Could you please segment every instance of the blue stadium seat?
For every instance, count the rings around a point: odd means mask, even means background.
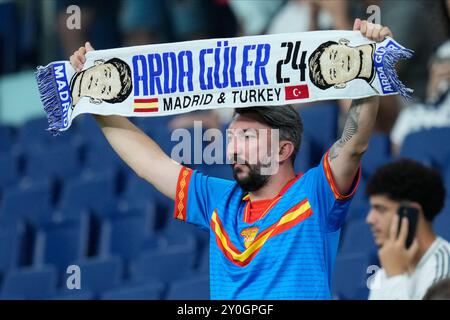
[[[164,288],[164,284],[162,282],[155,280],[151,281],[147,280],[143,282],[145,283],[127,285],[123,285],[115,289],[104,292],[101,296],[101,300],[157,300],[161,299]]]
[[[443,209],[435,218],[433,222],[433,228],[435,233],[448,241],[450,241],[450,197],[447,197],[445,205]],[[450,190],[446,191],[450,193]]]
[[[145,227],[151,234],[155,231],[157,227],[156,225],[158,218],[161,213],[157,211],[156,203],[151,199],[146,199],[133,201],[129,201],[123,199],[119,200],[119,201],[115,211],[112,211],[111,216],[116,217],[121,217],[131,215],[142,215],[146,217],[145,223],[146,223]]]
[[[370,227],[365,221],[364,219],[357,220],[351,221],[347,224],[346,224],[342,234],[342,242],[339,251],[340,254],[361,253],[365,252],[365,253],[374,251],[376,248]]]
[[[163,132],[168,132],[169,122],[176,116],[165,116],[163,117],[143,117],[145,118],[137,117],[132,119],[133,123],[145,132],[150,135],[153,139],[158,140],[158,136],[160,132],[165,131]]]
[[[96,143],[88,143],[84,149],[83,167],[85,172],[91,172],[100,173],[106,171],[113,171],[116,177],[116,191],[120,197],[121,196],[125,187],[128,177],[132,176],[136,176],[136,174],[117,154],[108,143],[106,139],[104,139]]]
[[[15,296],[22,297],[25,299],[47,299],[54,295],[56,291],[57,275],[55,268],[51,266],[42,266],[38,268],[15,269],[5,275],[2,288],[2,296]]]
[[[194,241],[193,243],[197,249],[197,254],[200,254],[200,250],[205,247],[209,247],[209,229],[204,229],[195,225],[180,221],[173,218],[170,211],[170,218],[167,223],[164,230],[164,237],[165,241],[169,244],[179,244],[185,242]]]
[[[202,172],[202,173],[206,175],[223,179],[231,180],[235,179],[233,177],[233,172],[231,167],[229,164],[223,163],[225,164],[204,164],[195,168]]]
[[[189,159],[189,161],[194,162],[194,137],[193,130],[185,129],[186,128],[180,129],[179,133],[183,133],[183,135],[176,138],[179,140],[172,141],[172,137],[173,131],[168,128],[164,128],[158,132],[153,134],[155,140],[161,148],[168,156],[172,158],[172,152],[174,152],[174,156],[182,156]],[[189,148],[189,149],[186,151],[190,153],[190,159],[187,153],[186,155],[182,154],[178,154],[177,149],[174,149],[175,146],[180,144],[183,140]]]
[[[233,179],[232,170],[227,157],[227,125],[225,125],[217,129],[208,129],[204,128],[204,130],[196,134],[195,130],[192,128],[187,129],[191,138],[191,159],[193,163],[186,163],[186,165],[195,170],[199,170],[204,174],[214,177],[231,180]],[[201,163],[195,163],[196,159],[194,154],[196,146],[200,146],[202,155],[201,159]],[[216,134],[220,134],[219,138]],[[178,144],[178,142],[174,142],[174,144]]]
[[[29,184],[25,183],[5,190],[3,194],[3,199],[0,211],[1,212],[0,221],[7,224],[14,223],[22,219],[25,219],[36,225],[46,223],[51,220],[51,212],[52,186],[48,180],[44,180],[42,181]]]
[[[90,143],[88,144],[97,143],[102,143],[105,139],[104,135],[96,122],[93,116],[89,114],[84,114],[86,115],[81,115],[77,117],[73,123],[75,126],[76,132],[80,135],[82,140]]]
[[[19,179],[17,164],[17,160],[12,155],[8,154],[0,154],[0,191],[6,188],[11,187],[17,183]]]
[[[29,154],[27,158],[25,169],[25,176],[29,177],[32,179],[37,180],[48,177],[57,178],[64,180],[79,174],[80,170],[78,148],[70,144],[65,145],[60,145],[55,147],[49,148],[44,151],[36,151]]]
[[[59,271],[65,271],[69,265],[73,264],[73,262],[79,260],[85,256],[87,252],[88,228],[87,216],[77,221],[68,221],[56,223],[52,223],[38,230],[33,261],[33,265],[51,264],[58,268]]]
[[[445,186],[446,189],[448,194],[450,194],[450,154],[446,161],[445,160],[446,165],[441,172],[444,180]]]
[[[368,201],[369,200],[367,194],[366,196],[366,192],[367,180],[362,175],[357,188],[357,189],[353,197],[352,202],[352,207],[354,204],[358,204],[362,203],[366,204]]]
[[[60,209],[70,208],[74,204],[81,208],[87,208],[100,215],[105,214],[108,208],[116,206],[115,193],[115,177],[114,172],[106,171],[101,174],[90,176],[83,176],[66,181],[62,193],[59,205]]]
[[[203,230],[194,226],[190,226],[194,228],[189,228],[194,233],[186,232],[175,232],[177,233],[170,232],[170,227],[167,231],[167,229],[159,235],[159,239],[158,243],[160,244],[160,248],[165,250],[169,249],[173,250],[174,249],[184,249],[189,250],[197,248],[198,242],[196,236],[192,233],[206,234]],[[178,230],[186,230],[186,228],[182,228],[186,223],[175,221],[177,223],[181,226]]]
[[[170,284],[166,300],[210,300],[210,294],[209,275],[201,275],[199,276],[191,277],[186,279],[175,281]]]
[[[12,127],[5,125],[0,125],[0,153],[5,153],[9,151],[14,143],[14,136],[13,132],[14,132]]]
[[[166,126],[158,125],[152,128],[148,127],[145,129],[145,133],[155,140],[161,148],[166,154],[170,156],[173,148],[176,145],[181,141],[172,141],[172,136],[173,130],[169,129],[168,123],[169,119],[165,119]],[[188,129],[191,139],[191,146],[193,145],[194,141],[193,129],[186,128]],[[167,117],[160,117],[156,119],[169,118]]]
[[[433,166],[439,168],[444,168],[446,165],[445,161],[447,160],[450,155],[450,143],[443,143],[443,141],[450,141],[450,128],[435,128],[433,129],[425,130],[410,134],[405,139],[401,149],[400,156],[416,160]]]
[[[132,279],[139,280],[151,278],[155,278],[164,281],[169,281],[183,278],[191,273],[195,262],[195,247],[182,245],[177,246],[173,245],[165,248],[161,248],[153,250],[143,251],[138,258],[131,262],[131,273]]]
[[[370,209],[370,205],[368,201],[354,201],[357,199],[355,199],[350,206],[347,214],[346,221],[347,224],[351,222],[352,221],[360,221],[365,220]]]
[[[385,164],[391,160],[390,151],[390,140],[388,135],[381,133],[373,134],[370,140],[369,146],[362,159],[362,175],[366,178],[370,177],[375,171],[378,167]]]
[[[115,256],[88,258],[76,261],[72,264],[79,266],[81,273],[81,289],[77,290],[81,293],[92,293],[95,298],[104,292],[112,289],[118,286],[121,281],[123,270],[123,265],[121,260]],[[69,275],[65,273],[63,287],[69,276]],[[64,289],[63,292],[67,294],[74,290]]]
[[[132,169],[122,160],[118,156],[111,148],[109,145],[104,146],[102,142],[101,144],[91,144],[87,145],[83,154],[83,174],[100,175],[112,173],[114,177],[114,191],[120,200],[126,186],[126,182],[128,178],[136,175]],[[111,207],[113,210],[114,206]]]
[[[312,155],[313,156],[312,160],[314,163],[318,163],[321,157],[325,152],[337,139],[338,123],[338,116],[339,108],[336,102],[332,101],[326,101],[324,102],[318,102],[299,109],[299,112],[302,118],[305,132],[311,139],[313,144]]]
[[[433,224],[435,233],[448,241],[450,241],[450,212],[446,212],[448,213],[443,213],[437,216],[434,221]]]
[[[199,227],[195,225],[178,220],[173,218],[173,216],[172,212],[168,213],[169,216],[170,214],[170,219],[169,219],[167,224],[166,225],[164,231],[167,235],[180,235],[187,234],[194,235],[198,233],[204,234],[205,232]]]
[[[370,261],[369,256],[365,253],[360,253],[358,254],[353,254],[339,255],[336,259],[335,268],[332,280],[332,291],[334,299],[347,300],[352,299],[363,300],[367,299],[368,295],[367,280],[371,274],[367,272],[370,265]]]
[[[307,135],[309,134],[305,133],[302,142],[301,147],[296,157],[294,165],[294,169],[296,173],[300,173],[300,172],[304,173],[308,170],[313,166],[312,162],[311,147],[311,138]]]
[[[129,176],[123,195],[126,200],[130,202],[137,201],[144,199],[153,199],[158,200],[160,193],[156,188],[147,181],[137,176]]]
[[[21,127],[18,133],[17,140],[17,146],[19,150],[27,154],[36,151],[44,151],[50,147],[70,143],[74,138],[75,133],[69,130],[57,136],[53,136],[50,132],[46,130],[48,127],[48,120],[44,117],[40,117],[29,120],[24,124]]]
[[[176,129],[179,131],[170,130],[167,128],[158,130],[157,133],[152,134],[152,136],[166,154],[173,159],[183,164],[193,168],[205,162],[205,157],[213,149],[206,149],[207,146],[211,144],[205,135],[206,128],[202,127],[200,131],[199,129],[192,127],[188,128]],[[224,139],[221,159],[224,163],[226,158],[225,145],[226,140]],[[197,159],[194,155],[198,147],[200,153]],[[209,148],[213,148],[216,145],[212,144]],[[179,135],[172,135],[175,133],[179,133]],[[181,147],[176,149],[175,146]],[[200,160],[201,163],[196,163]],[[186,146],[189,149],[185,149]],[[184,152],[188,152],[185,155]]]
[[[148,182],[142,179],[135,175],[129,176],[122,194],[123,199],[130,203],[140,203],[143,201],[149,201],[153,202],[156,206],[157,212],[167,212],[173,209],[173,201],[161,193],[152,185]],[[168,219],[167,214],[161,214],[157,216],[157,220],[156,224],[157,228],[162,225],[164,225],[164,222]]]
[[[102,225],[101,236],[101,250],[103,254],[114,254],[118,255],[127,261],[136,258],[142,249],[145,240],[150,234],[148,219],[145,213],[129,211],[122,213],[119,217],[117,215],[105,220]]]
[[[84,218],[89,215],[89,210],[84,206],[75,203],[65,208],[59,208],[61,209],[53,211],[52,221],[55,222],[80,221],[79,220]]]
[[[197,170],[206,175],[223,179],[233,180],[233,175],[231,167],[227,158],[227,135],[226,131],[228,126],[224,124],[219,130],[211,129],[218,133],[220,130],[221,137],[216,141],[216,136],[214,132],[210,137],[204,133],[208,132],[206,128],[196,133],[194,128],[185,128],[189,133],[191,141],[190,140],[191,151],[190,149],[192,163],[187,163],[186,165],[194,170]],[[196,146],[200,146],[202,155],[201,159],[201,163],[194,163],[196,160],[194,154]],[[172,148],[180,142],[175,141],[167,144]],[[170,139],[171,130],[165,133],[170,136],[166,139]]]
[[[25,296],[14,294],[8,294],[10,293],[2,294],[0,291],[0,300],[25,300],[26,298]]]
[[[78,289],[74,289],[70,291],[64,291],[60,293],[58,293],[50,298],[50,300],[93,300],[95,297],[94,293],[88,290],[83,289],[79,290]]]
[[[0,225],[0,274],[1,274],[8,270],[17,266],[18,262],[19,252],[21,248],[21,243],[22,231],[21,225],[17,224],[19,225],[13,226],[4,226]]]
[[[112,148],[103,136],[102,140],[96,141],[93,143],[88,143],[85,148],[84,164],[84,168],[95,170],[103,170],[106,168],[111,168],[115,170],[119,169],[125,171],[131,171],[124,161],[122,160]]]
[[[201,274],[209,274],[209,268],[210,258],[209,260],[210,255],[209,248],[209,244],[208,246],[204,247],[201,253],[200,254],[200,258],[199,262],[197,266],[197,271]]]

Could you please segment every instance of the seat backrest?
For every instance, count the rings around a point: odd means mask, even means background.
[[[26,299],[42,299],[49,298],[55,294],[57,281],[57,274],[55,269],[50,266],[43,266],[39,268],[25,269],[16,269],[6,274],[3,282],[2,295],[11,296],[20,296]]]
[[[210,299],[210,284],[209,275],[200,275],[177,281],[172,282],[169,286],[168,293],[166,299],[171,300],[206,300]]]
[[[13,223],[22,219],[28,219],[33,223],[40,224],[51,219],[52,203],[52,187],[49,180],[45,180],[43,181],[24,186],[20,185],[6,189],[3,194],[3,201],[1,202],[0,211],[1,212],[0,221],[4,223]]]
[[[140,256],[131,263],[131,276],[135,279],[156,278],[162,281],[169,281],[182,278],[191,273],[193,269],[195,257],[195,248],[174,247],[176,246],[162,249],[159,249],[142,252]]]
[[[88,229],[88,223],[87,216],[77,221],[64,221],[56,223],[52,223],[44,227],[39,230],[36,239],[34,258],[34,265],[48,264],[52,264],[60,271],[65,272],[69,265],[85,256],[87,253]]]
[[[367,281],[371,275],[370,262],[369,256],[365,253],[359,253],[357,254],[340,254],[336,259],[334,271],[332,279],[332,292],[334,297],[338,299],[358,299],[363,300],[367,299],[368,294]]]

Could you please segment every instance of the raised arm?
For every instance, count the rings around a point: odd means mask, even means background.
[[[341,194],[347,194],[351,188],[360,163],[361,158],[368,146],[369,141],[376,119],[379,106],[379,97],[371,97],[364,99],[354,100],[348,112],[347,118],[341,138],[331,147],[328,158],[330,166],[337,188]]]
[[[176,186],[181,165],[174,161],[164,153],[158,145],[148,136],[126,118],[121,116],[105,116],[95,115],[95,118],[107,140],[115,151],[132,169],[137,175],[152,184],[161,192],[170,198],[175,200]],[[70,62],[77,71],[81,70],[85,61],[85,53],[95,49],[87,42],[84,47],[79,48],[70,58]]]
[[[351,188],[360,163],[361,157],[367,149],[369,142],[376,120],[379,107],[379,97],[375,96],[362,99],[354,100],[348,112],[347,118],[341,138],[331,147],[329,154],[329,163],[338,191],[342,194],[347,194]],[[360,30],[363,35],[372,40],[377,41],[382,41],[387,36],[393,36],[389,28],[356,19],[354,25],[354,30]]]

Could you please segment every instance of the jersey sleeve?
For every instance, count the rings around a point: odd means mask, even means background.
[[[223,196],[225,190],[233,185],[232,181],[217,178],[204,175],[198,171],[186,167],[182,167],[178,179],[176,190],[174,209],[174,218],[183,221],[199,226],[205,229],[209,229],[213,208]]]
[[[359,167],[350,190],[348,194],[341,194],[338,190],[332,174],[328,159],[329,151],[327,151],[321,160],[320,164],[316,167],[309,170],[305,175],[308,198],[312,206],[314,212],[319,212],[322,216],[326,232],[333,232],[338,230],[342,226],[353,196],[357,189],[361,174],[361,168]]]

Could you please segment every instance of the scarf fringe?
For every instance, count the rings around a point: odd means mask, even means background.
[[[403,48],[396,48],[394,49],[390,48],[386,48],[386,53],[384,54],[382,66],[384,71],[390,82],[393,86],[400,94],[406,101],[412,98],[412,94],[414,90],[405,86],[399,79],[396,71],[395,66],[398,60],[405,60],[411,58],[414,52],[414,51],[409,49]]]
[[[35,75],[37,82],[41,100],[44,106],[44,110],[47,116],[49,127],[46,129],[49,131],[55,136],[59,135],[59,130],[63,128],[63,112],[61,104],[59,99],[58,92],[57,84],[54,77],[52,65],[51,64],[45,67],[43,66],[38,66]]]

